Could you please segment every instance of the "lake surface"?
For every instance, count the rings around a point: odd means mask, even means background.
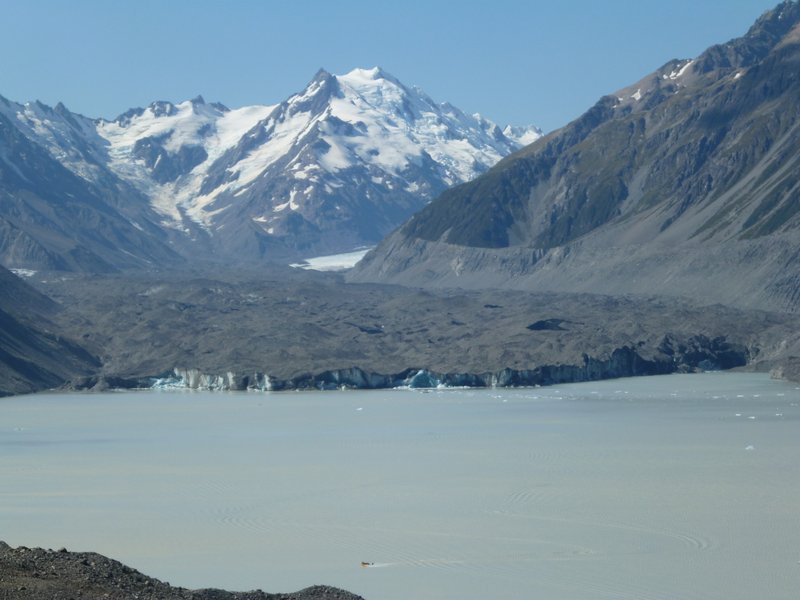
[[[0,399],[0,538],[10,544],[98,551],[175,585],[290,592],[318,582],[346,588],[371,600],[419,599],[666,600],[798,599],[800,573],[800,388],[753,374],[706,374],[632,379],[534,389],[269,393],[133,392],[103,394],[50,394]]]

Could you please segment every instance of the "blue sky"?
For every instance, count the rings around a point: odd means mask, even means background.
[[[692,58],[709,46],[743,34],[761,13],[777,4],[777,0],[623,0],[554,2],[513,0],[398,2],[347,0],[329,1],[213,0],[70,0],[0,0],[5,27],[0,38],[0,95],[18,101],[38,99],[50,105],[62,100],[71,110],[93,117],[112,118],[134,106],[144,106],[155,100],[181,101],[202,94],[207,101],[219,101],[231,107],[276,103],[304,87],[320,66],[337,75],[358,67],[380,66],[408,85],[418,85],[439,102],[448,101],[468,112],[478,112],[501,124],[535,124],[549,131],[579,116],[601,96],[633,83],[672,58]]]

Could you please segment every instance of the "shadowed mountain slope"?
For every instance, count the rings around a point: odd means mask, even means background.
[[[0,266],[0,396],[38,391],[60,386],[65,380],[93,372],[101,365],[97,359],[74,342],[61,336],[51,320],[58,310],[57,304],[38,292],[7,270]]]
[[[60,162],[44,148],[28,137],[0,110],[0,260],[5,265],[21,268],[107,272],[122,268],[139,268],[157,264],[176,264],[180,257],[168,246],[167,237],[155,224],[157,217],[149,208],[144,198],[97,163],[85,147],[73,144],[72,151],[81,157],[87,172],[91,171],[96,181],[90,182],[63,165],[70,163],[67,151]],[[59,122],[77,138],[81,126],[74,115],[37,105],[38,110],[46,110],[51,122]],[[0,96],[0,109],[12,105]]]

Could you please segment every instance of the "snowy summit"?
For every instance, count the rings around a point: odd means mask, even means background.
[[[378,67],[371,69],[356,69],[339,76],[320,70],[303,90],[277,105],[250,106],[232,110],[220,104],[208,104],[200,97],[177,104],[163,101],[129,111],[112,121],[86,119],[62,108],[7,103],[0,106],[31,140],[46,148],[52,156],[81,178],[96,184],[108,179],[109,172],[145,197],[160,220],[160,226],[191,241],[204,240],[204,247],[215,255],[257,259],[332,254],[374,244],[447,187],[473,179],[507,155],[542,135],[535,127],[500,127],[479,115],[468,115],[448,103],[436,103],[420,89],[408,87]]]

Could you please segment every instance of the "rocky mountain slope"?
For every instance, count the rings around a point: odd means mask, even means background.
[[[26,284],[9,271],[0,267],[0,396],[38,391],[62,385],[65,380],[96,372],[101,366],[100,361],[75,342],[63,336],[53,320],[59,309],[55,303]]]
[[[734,305],[796,311],[800,304],[800,3],[788,0],[759,18],[745,36],[711,48],[693,60],[675,60],[631,86],[603,98],[577,120],[502,161],[484,176],[443,193],[365,258],[352,275],[351,281],[378,281],[430,286],[499,287],[544,290],[678,295]]]
[[[61,103],[53,109],[37,102],[20,104],[0,98],[0,264],[19,268],[103,271],[179,264],[184,258],[232,263],[293,258],[345,251],[375,243],[447,187],[472,179],[541,133],[534,128],[508,127],[504,130],[479,116],[466,115],[453,106],[434,102],[419,89],[408,87],[378,68],[370,70],[358,69],[339,77],[321,70],[303,91],[276,105],[252,106],[231,110],[219,104],[208,104],[200,97],[182,103],[156,102],[143,109],[132,109],[112,121],[94,120],[69,112]]]
[[[120,268],[146,267],[155,264],[174,264],[181,259],[170,246],[167,237],[158,225],[159,217],[149,206],[147,199],[122,181],[106,168],[96,146],[91,143],[93,122],[68,112],[60,105],[52,109],[36,102],[23,107],[0,97],[0,263],[10,267],[106,272]]]

